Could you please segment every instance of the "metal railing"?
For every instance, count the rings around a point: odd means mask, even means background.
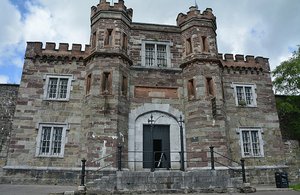
[[[198,152],[184,152],[184,154],[191,157],[185,158],[191,160],[186,160],[182,162],[182,156],[181,151],[157,151],[153,152],[153,157],[160,157],[153,159],[145,160],[143,155],[146,155],[152,153],[152,151],[128,151],[124,152],[122,149],[122,146],[118,146],[117,151],[112,153],[108,155],[95,160],[89,162],[96,163],[94,162],[104,161],[109,158],[117,159],[110,162],[110,163],[100,167],[97,171],[100,171],[110,166],[116,168],[119,172],[130,163],[142,163],[144,168],[150,168],[151,171],[155,171],[155,169],[159,169],[163,168],[167,170],[182,170],[182,166],[186,163],[186,167],[197,167],[197,163],[200,168],[205,164],[208,166],[210,161],[210,166],[211,170],[215,170],[215,163],[228,168],[229,170],[241,172],[243,181],[243,183],[246,183],[245,165],[245,161],[246,160],[242,159],[238,162],[220,153],[215,151],[213,146],[210,147],[210,150]],[[86,161],[84,158],[82,161],[82,168],[81,185],[84,185],[85,169]],[[135,160],[128,160],[129,154],[139,154],[141,160],[136,160],[136,158],[131,158]],[[177,159],[181,160],[171,160],[171,155],[178,155]],[[229,161],[228,165],[220,160],[220,157]],[[178,168],[171,167],[171,163],[178,163]],[[234,169],[230,164],[235,163],[239,165],[237,168],[235,165]],[[241,171],[238,170],[240,165]],[[210,157],[206,155],[210,153]],[[205,157],[203,160],[203,153]]]
[[[246,179],[245,166],[245,160],[243,158],[238,162],[222,154],[215,151],[214,152],[214,147],[212,146],[210,146],[211,162],[211,169],[214,170],[215,170],[215,162],[223,166],[224,166],[233,171],[237,171],[238,170],[234,169],[231,167],[221,162],[216,160],[214,154],[216,154],[222,157],[223,158],[224,158],[241,166],[241,170],[243,181],[243,183],[246,183]]]

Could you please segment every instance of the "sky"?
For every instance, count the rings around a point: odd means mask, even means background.
[[[196,0],[199,9],[202,11],[209,7],[213,9],[213,13],[217,18],[217,37],[219,53],[228,53],[261,56],[266,57],[270,59],[270,65],[272,70],[283,61],[288,59],[300,44],[300,0],[294,0]],[[0,0],[0,83],[20,84],[25,51],[27,41],[36,41],[45,42],[89,44],[90,24],[90,7],[98,4],[100,0]],[[127,8],[133,8],[133,22],[153,23],[175,25],[178,13],[186,13],[191,5],[195,5],[195,0],[124,0]],[[110,0],[110,2],[117,2],[118,0]]]

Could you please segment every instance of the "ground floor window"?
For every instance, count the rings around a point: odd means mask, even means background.
[[[249,128],[241,128],[240,131],[241,148],[243,157],[263,157],[263,142],[260,128],[253,128],[255,129]]]
[[[63,157],[64,153],[64,149],[66,133],[67,125],[61,124],[39,124],[39,129],[37,141],[37,150],[36,152],[37,156],[48,157]]]

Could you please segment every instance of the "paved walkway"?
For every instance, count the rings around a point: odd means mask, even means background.
[[[68,191],[73,191],[77,190],[77,186],[65,186],[43,185],[18,185],[0,184],[0,195],[47,195],[50,193],[60,193]],[[300,192],[294,191],[287,189],[278,189],[273,187],[263,186],[258,186],[260,187],[255,187],[257,188],[257,192],[252,194],[255,195],[300,195]],[[226,194],[237,195],[241,195],[242,194],[236,193],[228,193]],[[219,195],[221,194],[212,193],[206,194],[208,195]],[[195,194],[189,194],[192,195],[197,195]],[[201,194],[204,195],[204,193]],[[163,194],[166,195],[168,194]]]

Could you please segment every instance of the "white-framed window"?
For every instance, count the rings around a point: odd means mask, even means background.
[[[153,67],[170,67],[171,62],[170,55],[170,48],[171,44],[170,42],[166,42],[146,41],[142,41],[142,53],[141,51],[142,59],[142,66]]]
[[[233,83],[232,86],[234,89],[235,102],[237,106],[255,107],[257,106],[256,100],[257,96],[255,91],[256,87],[256,85],[254,84],[253,84]]]
[[[39,125],[37,141],[36,156],[43,157],[63,157],[64,155],[64,148],[66,140],[66,132],[68,125],[66,124],[61,124],[41,123]]]
[[[263,147],[262,130],[261,128],[239,128],[240,141],[241,145],[242,157],[263,157],[264,155]]]
[[[71,83],[73,79],[73,76],[71,75],[52,75],[48,74],[46,75],[45,76],[45,80],[44,95],[44,99],[47,100],[60,100],[64,101],[69,100],[70,97]]]

